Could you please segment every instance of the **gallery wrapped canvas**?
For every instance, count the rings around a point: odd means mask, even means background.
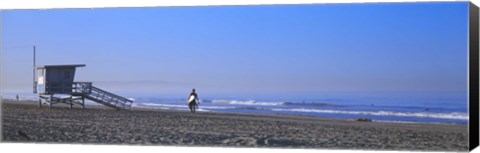
[[[1,142],[28,143],[95,144],[215,147],[309,149],[409,150],[418,151],[468,151],[478,146],[479,100],[478,7],[470,2],[414,2],[410,3],[371,3],[214,6],[72,9],[28,10],[2,10],[1,133]]]

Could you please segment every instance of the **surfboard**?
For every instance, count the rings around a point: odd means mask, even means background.
[[[195,96],[193,95],[192,95],[188,98],[190,99],[186,102],[189,103],[195,100]]]

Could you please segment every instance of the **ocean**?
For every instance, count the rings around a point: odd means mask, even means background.
[[[210,112],[244,113],[249,114],[273,114],[298,115],[338,119],[355,120],[361,118],[366,118],[376,122],[418,123],[460,124],[464,125],[468,124],[468,101],[466,93],[419,94],[390,94],[386,93],[366,94],[355,94],[347,93],[325,94],[308,98],[288,98],[284,99],[274,98],[242,98],[242,96],[216,97],[208,96],[204,97],[199,93],[200,100],[201,102],[197,111]],[[139,95],[131,94],[126,97],[134,99],[133,107],[141,107],[189,111],[186,100],[187,96],[183,97],[167,97],[151,95]],[[36,99],[35,95],[31,94],[20,94],[21,99]],[[16,94],[3,93],[3,98],[14,99]],[[96,104],[91,101],[86,104]]]
[[[284,99],[286,100],[267,98],[250,99],[236,98],[216,98],[208,97],[202,98],[200,94],[201,102],[197,111],[222,112],[257,114],[275,114],[298,115],[342,119],[353,120],[361,118],[366,118],[378,122],[420,123],[464,124],[468,124],[468,104],[466,94],[460,94],[456,93],[452,94],[442,93],[444,94],[337,94],[323,95],[318,98],[310,98]],[[146,107],[153,108],[183,110],[188,111],[188,107],[185,98],[138,97],[136,98],[133,107]]]

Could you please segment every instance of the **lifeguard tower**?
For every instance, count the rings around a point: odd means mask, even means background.
[[[93,101],[118,110],[129,109],[134,101],[114,94],[93,86],[91,82],[74,82],[75,70],[79,67],[85,67],[84,63],[77,65],[47,65],[36,67],[38,74],[34,83],[34,93],[39,94],[39,107],[46,103],[50,108],[54,104],[61,103],[68,104],[72,108],[76,104],[80,105],[83,108],[85,108],[85,99]]]

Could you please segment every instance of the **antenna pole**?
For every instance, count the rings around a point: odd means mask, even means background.
[[[36,93],[36,82],[35,77],[36,73],[35,69],[36,65],[36,47],[34,44],[33,49],[33,86],[34,90],[33,88],[34,93]]]

